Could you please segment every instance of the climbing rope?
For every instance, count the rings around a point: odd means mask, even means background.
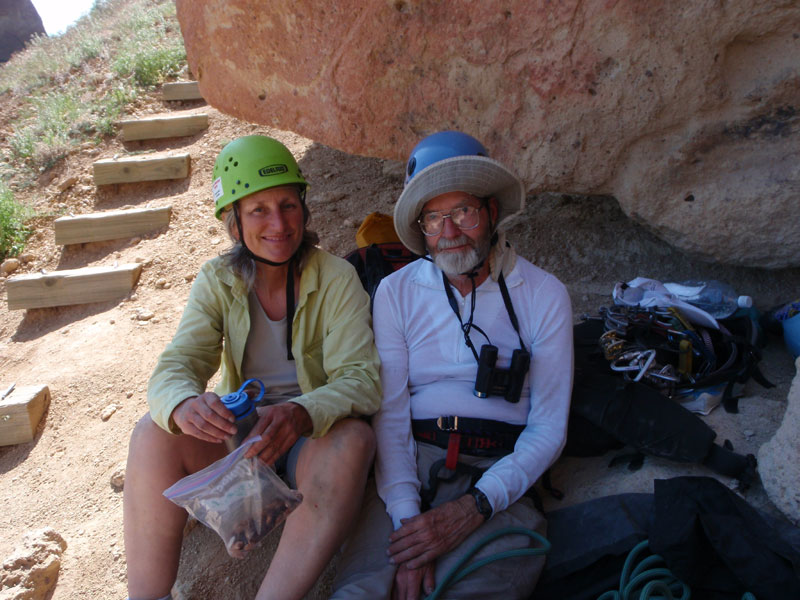
[[[525,556],[534,556],[543,555],[550,551],[551,545],[548,540],[533,530],[521,527],[506,527],[486,536],[467,552],[447,574],[431,594],[427,596],[424,600],[437,600],[446,589],[474,571],[488,564],[502,559]],[[542,547],[530,548],[521,548],[500,552],[486,557],[466,566],[465,565],[483,546],[500,537],[514,534],[524,535],[540,543]]]
[[[649,551],[649,540],[644,540],[635,546],[630,552],[626,558],[620,578],[619,589],[608,591],[599,596],[597,600],[688,600],[692,597],[690,588],[676,577],[666,566],[664,559],[660,555],[652,554],[646,556],[634,567],[636,562],[642,554]],[[745,592],[741,600],[756,600],[755,596],[749,592]]]

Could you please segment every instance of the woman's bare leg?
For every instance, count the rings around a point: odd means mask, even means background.
[[[224,445],[205,442],[187,435],[171,435],[155,424],[148,414],[137,423],[131,438],[124,487],[124,536],[127,561],[128,591],[130,598],[138,600],[161,598],[169,594],[176,577],[187,513],[163,496],[163,491],[188,474],[200,470],[226,454]]]
[[[366,422],[356,419],[345,419],[336,424],[324,437],[307,441],[300,452],[296,473],[298,489],[303,495],[303,501],[287,519],[278,547],[257,595],[257,600],[289,600],[302,598],[313,586],[349,533],[361,506],[367,477],[375,452],[374,432]]]

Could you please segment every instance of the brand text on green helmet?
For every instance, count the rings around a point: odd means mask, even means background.
[[[284,164],[274,164],[262,168],[258,170],[259,175],[263,177],[286,173],[288,172],[288,167]]]

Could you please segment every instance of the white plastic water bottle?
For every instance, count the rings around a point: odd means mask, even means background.
[[[738,295],[730,285],[715,280],[707,281],[686,281],[678,283],[664,283],[665,287],[678,298],[707,312],[716,319],[723,319],[731,316],[740,308],[748,308],[752,306],[752,300],[750,296]]]

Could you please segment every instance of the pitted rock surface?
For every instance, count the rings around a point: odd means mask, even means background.
[[[21,545],[3,562],[0,577],[0,599],[5,600],[17,599],[34,600],[42,600],[49,597],[56,583],[61,564],[61,557],[67,546],[66,541],[52,528],[28,531],[23,537]]]
[[[354,0],[323,4],[306,0],[266,5],[252,0],[211,0],[202,3],[176,0],[190,65],[208,102],[233,116],[295,132],[351,153],[403,160],[422,135],[455,127],[481,138],[494,157],[515,167],[532,192],[614,194],[624,211],[670,244],[693,255],[734,265],[774,268],[800,265],[800,132],[800,5],[791,2],[734,0],[723,5],[709,0],[680,5],[662,0],[647,3],[567,1],[488,0],[477,5],[403,0],[364,3]]]

